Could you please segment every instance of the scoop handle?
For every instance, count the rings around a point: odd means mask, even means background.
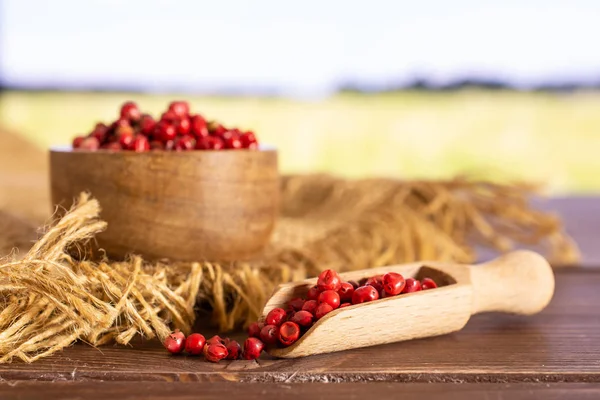
[[[473,289],[472,314],[494,311],[526,315],[538,313],[546,307],[553,296],[555,284],[552,268],[545,258],[534,252],[521,250],[509,253],[487,263],[470,267],[471,280]]]

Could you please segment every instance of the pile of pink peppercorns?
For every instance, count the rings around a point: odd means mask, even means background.
[[[359,282],[351,281],[344,282],[334,270],[325,270],[318,277],[317,285],[308,290],[306,298],[294,298],[288,302],[287,309],[275,308],[268,313],[264,321],[252,323],[248,329],[248,338],[244,343],[243,350],[237,341],[215,336],[207,340],[200,333],[193,333],[186,338],[182,332],[177,331],[168,336],[164,344],[169,352],[176,354],[184,351],[191,355],[203,355],[207,361],[217,362],[223,359],[233,360],[241,358],[251,360],[258,358],[263,350],[270,347],[287,347],[294,343],[318,320],[333,310],[402,294],[437,288],[437,284],[430,278],[424,278],[420,281],[413,278],[404,278],[401,274],[393,272],[364,279]]]
[[[227,128],[214,121],[208,122],[201,114],[192,114],[188,103],[184,101],[173,101],[157,122],[151,115],[142,113],[135,102],[127,102],[122,105],[119,118],[108,125],[101,123],[96,124],[95,128],[86,136],[78,136],[74,138],[72,145],[74,150],[99,151],[97,150],[146,152],[152,150],[182,151],[197,150],[250,149],[258,149],[258,142],[254,133],[250,131],[242,131],[236,128]]]

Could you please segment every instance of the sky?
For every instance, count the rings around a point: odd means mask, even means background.
[[[293,94],[308,95],[331,92],[342,82],[350,81],[368,85],[399,83],[418,77],[426,77],[440,84],[465,75],[505,79],[518,86],[527,87],[542,81],[568,79],[597,81],[600,76],[600,55],[596,42],[600,35],[600,1],[484,0],[421,1],[381,0],[356,1],[328,0],[280,1],[274,0],[179,0],[0,0],[0,78],[7,84],[32,86],[54,84],[72,86],[91,84],[139,86],[154,91],[177,88],[187,91],[210,91],[225,87],[240,89],[271,88]]]

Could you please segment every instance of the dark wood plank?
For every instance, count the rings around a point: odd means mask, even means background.
[[[0,378],[8,380],[85,381],[172,381],[299,382],[490,382],[495,383],[528,382],[600,382],[600,307],[600,271],[588,269],[558,271],[555,297],[547,309],[537,316],[526,317],[492,314],[475,316],[461,332],[439,337],[292,360],[282,360],[263,358],[258,361],[240,361],[211,364],[198,358],[169,356],[156,341],[137,343],[132,349],[109,345],[96,350],[84,344],[76,345],[55,356],[28,365],[20,362],[0,366]]]
[[[0,398],[7,400],[36,400],[42,398],[46,400],[62,399],[87,400],[114,398],[121,400],[137,399],[160,400],[174,399],[178,400],[202,398],[220,400],[224,398],[249,400],[282,399],[289,400],[309,398],[313,400],[363,400],[367,398],[384,399],[388,398],[417,399],[466,399],[509,399],[513,400],[530,399],[556,400],[561,399],[596,399],[600,397],[600,384],[573,383],[569,384],[475,384],[372,383],[368,384],[360,383],[328,384],[313,383],[305,384],[290,384],[284,383],[268,384],[218,383],[160,383],[154,382],[138,385],[122,382],[59,382],[52,384],[37,382],[0,383]]]

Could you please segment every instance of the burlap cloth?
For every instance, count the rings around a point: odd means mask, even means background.
[[[518,245],[537,246],[556,264],[572,264],[578,257],[576,247],[564,233],[558,217],[531,208],[528,200],[534,189],[524,184],[504,185],[458,178],[450,181],[402,181],[387,179],[347,180],[324,175],[284,176],[281,181],[282,203],[281,215],[269,246],[257,260],[223,263],[200,260],[195,263],[162,262],[150,264],[135,256],[121,263],[108,260],[80,261],[80,255],[85,253],[86,243],[105,227],[99,204],[84,193],[69,214],[42,230],[36,228],[50,217],[45,156],[43,152],[11,135],[0,134],[0,251],[7,256],[0,263],[0,362],[8,362],[17,357],[27,362],[49,355],[79,340],[98,345],[114,341],[125,344],[137,335],[162,338],[174,327],[189,331],[199,308],[209,311],[213,321],[222,330],[234,329],[255,319],[276,284],[313,275],[324,269],[350,270],[427,259],[473,262],[475,245],[506,251]]]

